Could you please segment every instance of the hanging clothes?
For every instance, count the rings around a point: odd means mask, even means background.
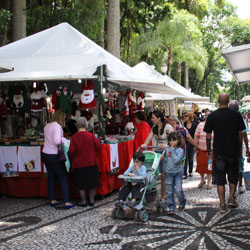
[[[73,93],[69,90],[65,88],[61,88],[63,89],[59,89],[58,104],[59,109],[63,110],[65,113],[70,114],[71,114],[72,110],[71,101],[72,96],[73,98]]]

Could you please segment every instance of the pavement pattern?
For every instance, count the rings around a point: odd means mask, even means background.
[[[199,176],[197,173],[182,182],[187,200],[186,209],[171,216],[166,212],[160,213],[156,211],[154,202],[147,207],[149,215],[149,220],[143,223],[135,220],[132,211],[128,211],[124,220],[113,219],[111,213],[119,193],[115,192],[104,199],[96,202],[95,207],[75,207],[69,210],[65,210],[60,207],[56,209],[49,206],[47,200],[39,198],[20,198],[0,197],[0,250],[33,249],[61,249],[95,249],[102,250],[121,249],[125,250],[132,249],[170,249],[181,250],[185,249],[210,250],[229,249],[233,250],[250,249],[250,191],[246,191],[242,194],[237,195],[237,200],[240,204],[238,208],[229,210],[224,215],[218,212],[219,203],[215,185],[212,189],[202,188],[198,190]]]

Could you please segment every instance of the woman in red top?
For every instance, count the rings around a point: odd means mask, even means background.
[[[140,111],[135,113],[135,126],[137,129],[134,139],[135,151],[144,143],[148,136],[151,130],[150,126],[149,125],[145,120],[146,119],[145,114],[144,112]],[[152,145],[151,141],[149,145]]]
[[[98,166],[97,165],[97,158],[96,151],[102,146],[92,132],[91,133],[85,130],[88,128],[88,123],[85,117],[80,117],[77,122],[78,132],[72,136],[68,153],[71,163],[71,167],[73,171],[74,175],[74,181],[76,186],[79,191],[81,198],[81,202],[76,204],[83,207],[87,206],[86,197],[86,191],[89,190],[89,205],[94,207],[94,201],[96,190],[96,188],[100,186]]]

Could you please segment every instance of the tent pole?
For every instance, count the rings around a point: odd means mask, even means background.
[[[101,65],[100,68],[99,83],[100,81],[100,93],[103,97],[103,65]],[[101,104],[100,109],[100,116],[103,116],[103,109]]]

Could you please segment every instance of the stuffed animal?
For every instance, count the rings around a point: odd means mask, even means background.
[[[140,111],[144,111],[145,105],[145,99],[144,101],[145,96],[143,92],[139,92],[138,95],[137,102],[138,106],[137,104],[137,110]]]
[[[87,80],[83,82],[82,87],[83,92],[82,93],[80,99],[79,107],[80,109],[84,109],[95,108],[96,106],[96,102],[94,92],[94,86],[92,81],[91,80]]]

